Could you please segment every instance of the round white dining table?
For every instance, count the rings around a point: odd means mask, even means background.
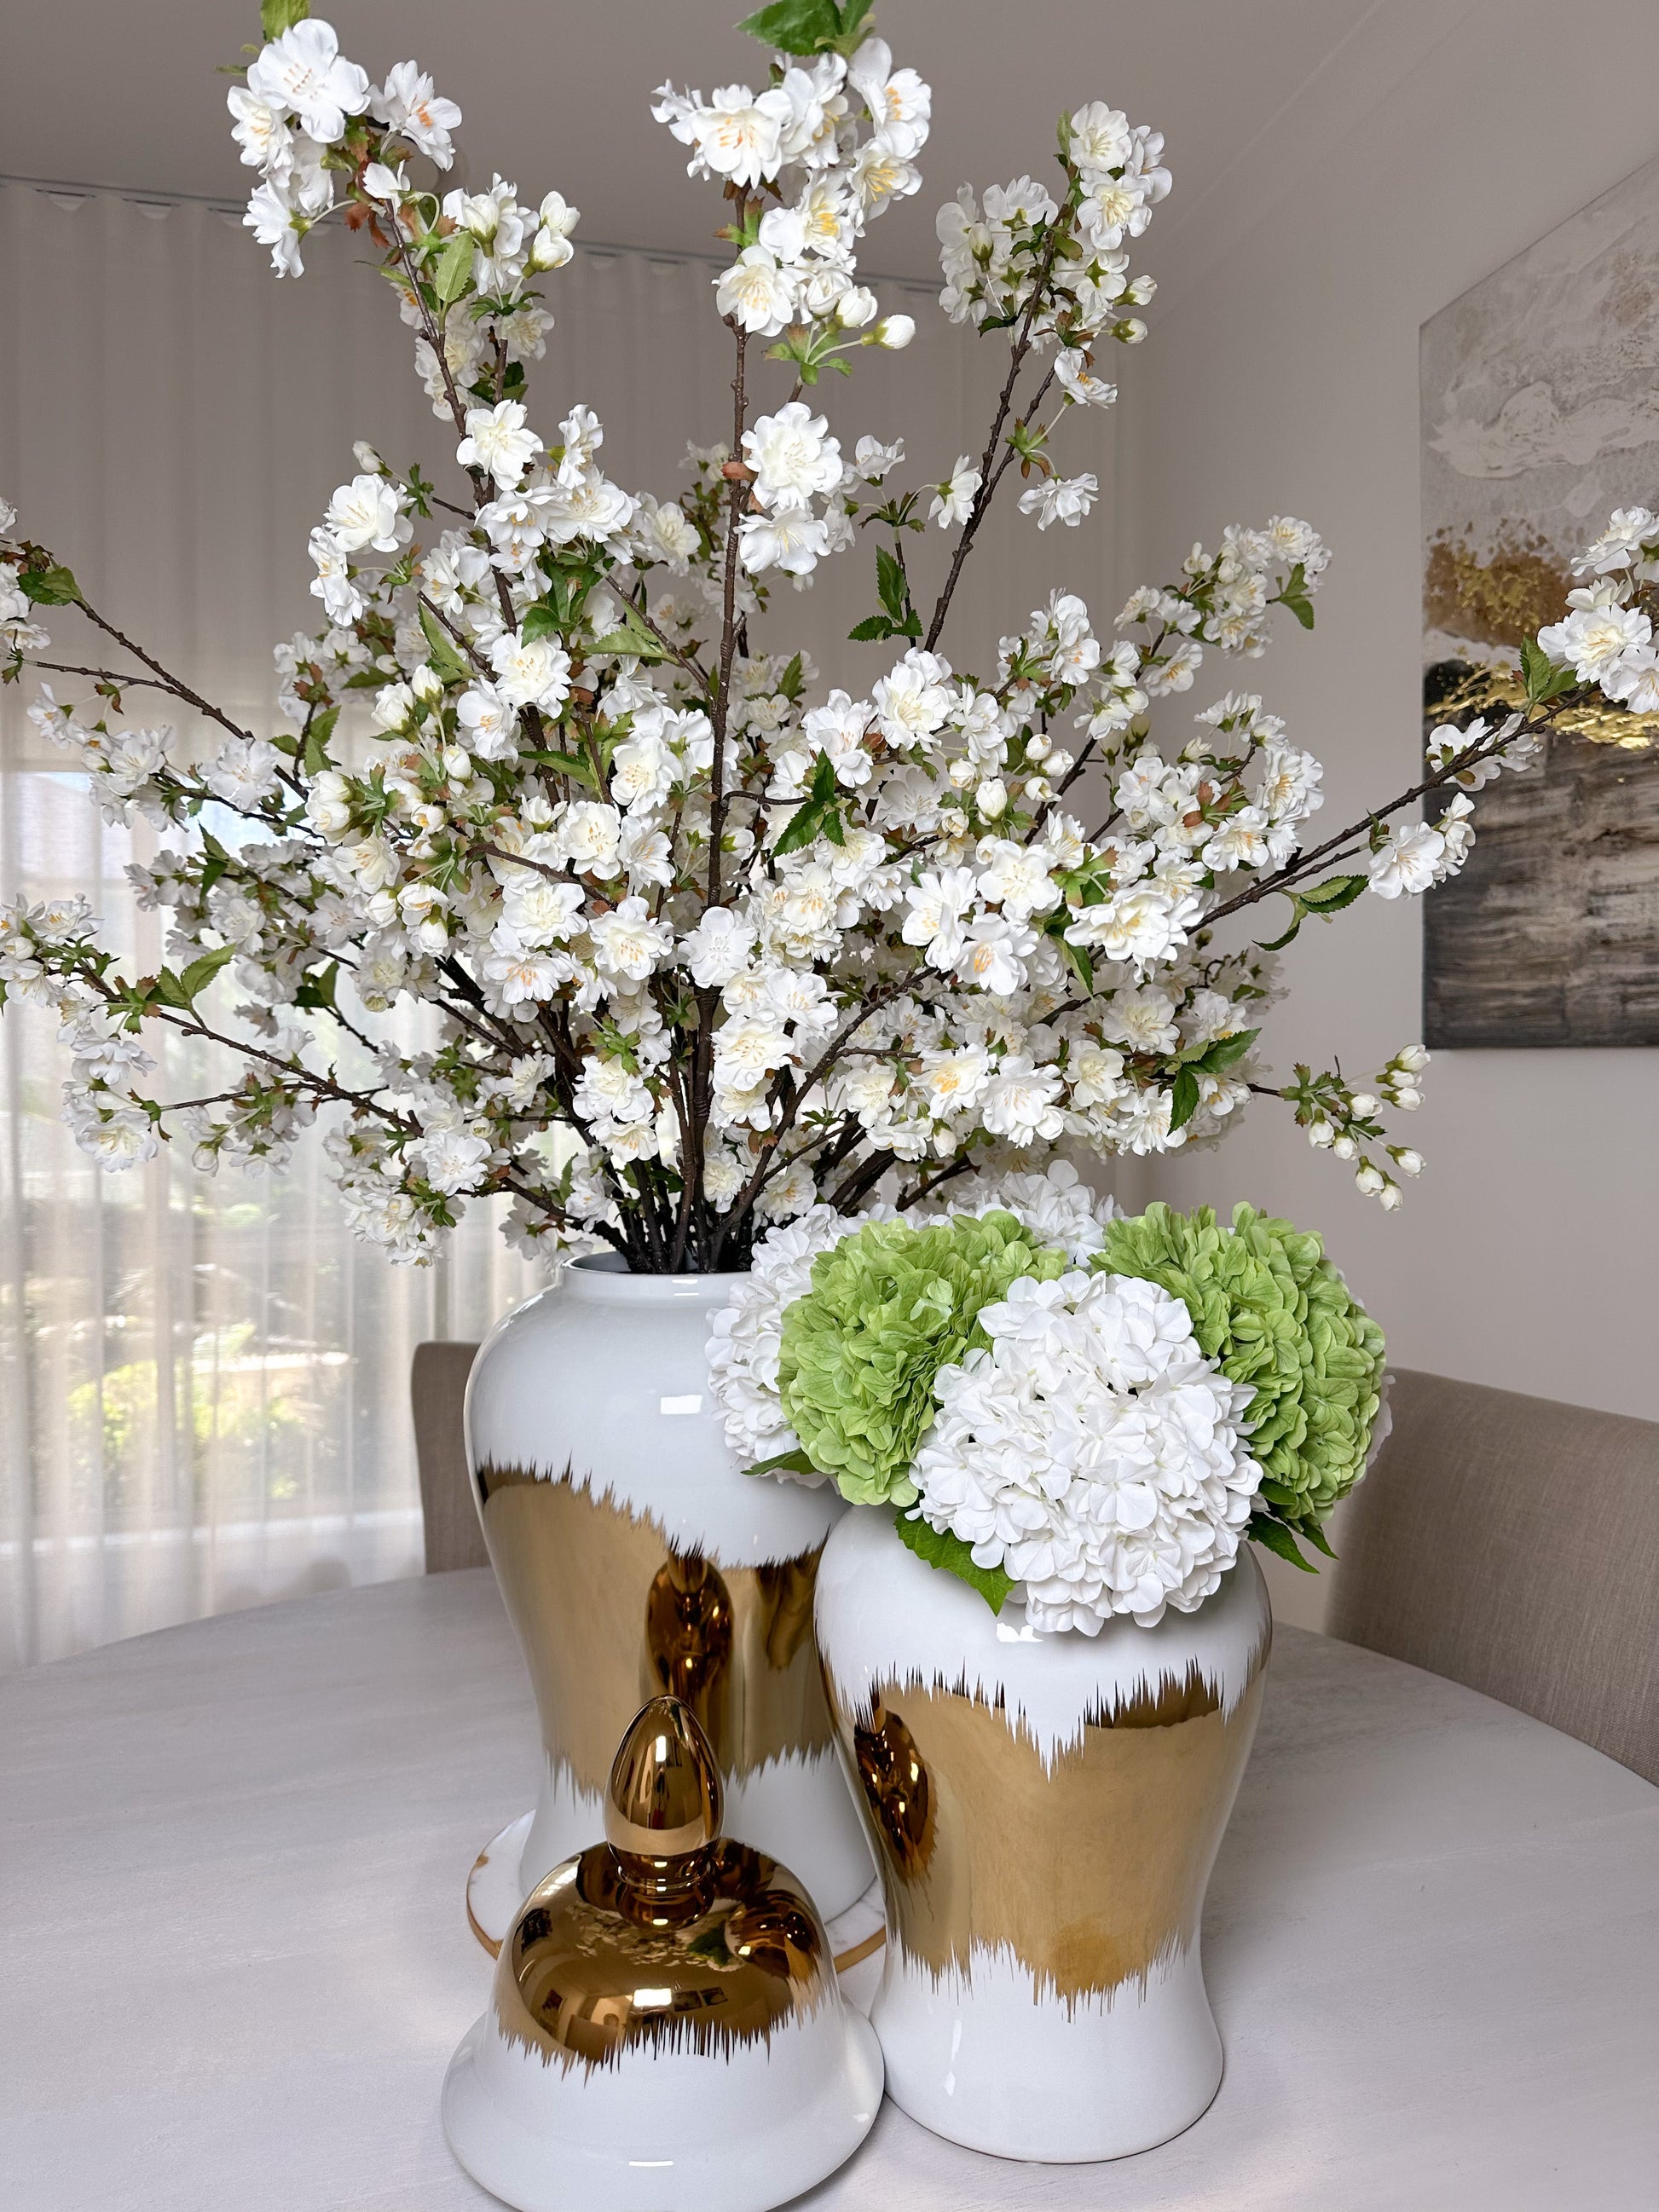
[[[530,1803],[540,1757],[527,1683],[491,1578],[480,1570],[318,1595],[178,1627],[7,1678],[0,1686],[0,2206],[6,2212],[448,2212],[493,2203],[453,2162],[439,2124],[439,2089],[452,2049],[486,2002],[492,1966],[466,1924],[464,1885],[479,1847]],[[1158,2149],[1104,2166],[1016,2165],[959,2149],[885,2105],[860,2155],[801,2203],[846,2212],[1639,2212],[1659,2205],[1659,1790],[1581,1744],[1462,1687],[1334,1640],[1279,1631],[1258,1740],[1213,1877],[1203,1930],[1206,1974],[1227,2058],[1218,2100],[1189,2131]]]

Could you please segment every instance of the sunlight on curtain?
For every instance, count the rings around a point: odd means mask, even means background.
[[[81,1154],[58,1118],[64,1065],[49,1016],[9,1006],[0,1036],[0,1666],[30,1662],[191,1617],[331,1586],[420,1571],[421,1533],[407,1389],[411,1350],[423,1336],[476,1337],[538,1279],[500,1242],[489,1207],[475,1207],[435,1268],[395,1269],[348,1236],[313,1130],[280,1178],[201,1177],[169,1149],[143,1170],[109,1175]],[[20,527],[73,567],[91,601],[203,693],[258,728],[276,726],[271,643],[319,620],[304,542],[361,439],[445,482],[453,459],[411,369],[411,339],[346,234],[313,235],[303,281],[277,284],[233,212],[13,183],[0,185],[0,491],[20,507]],[[538,384],[541,426],[580,399],[605,417],[607,467],[625,483],[672,496],[685,441],[720,437],[729,409],[729,343],[711,307],[709,264],[610,248],[584,252],[547,287],[557,322]],[[34,737],[15,688],[0,697],[0,898],[88,896],[143,972],[164,959],[164,917],[138,912],[123,870],[155,850],[154,832],[102,825],[81,777]],[[921,326],[908,356],[861,358],[856,378],[815,395],[845,437],[908,429],[916,465],[934,478],[982,445],[999,363],[931,309],[929,289],[883,287]],[[994,516],[944,644],[964,666],[990,662],[997,639],[1063,577],[1079,586],[1079,539]],[[808,594],[780,593],[781,621],[846,683],[873,681],[891,653],[843,641],[873,603],[868,559],[846,557]],[[218,1087],[201,1048],[167,1040],[161,1097]],[[54,658],[117,665],[80,617],[53,609]],[[1094,423],[1067,451],[1111,489],[1109,429]],[[155,693],[129,691],[130,721],[162,720]],[[919,544],[912,566],[924,579],[938,568],[942,545]]]

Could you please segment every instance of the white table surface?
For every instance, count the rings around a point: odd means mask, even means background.
[[[451,2160],[438,2122],[438,2090],[452,2047],[485,2003],[490,1967],[464,1920],[464,1880],[481,1844],[529,1804],[538,1756],[528,1687],[491,1579],[483,1571],[313,1596],[139,1638],[0,1681],[0,2205],[7,2212],[441,2212],[493,2203]],[[1659,1790],[1583,1746],[1461,1687],[1328,1639],[1280,1630],[1257,1745],[1213,1879],[1204,1929],[1207,1978],[1227,2053],[1227,2075],[1212,2112],[1172,2144],[1110,2166],[1042,2167],[984,2159],[941,2142],[887,2106],[860,2157],[803,2203],[848,2212],[1151,2212],[1298,2208],[1321,2212],[1640,2212],[1659,2205]]]

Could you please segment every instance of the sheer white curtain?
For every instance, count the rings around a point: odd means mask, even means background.
[[[16,1005],[0,1016],[0,1665],[26,1663],[200,1614],[345,1582],[419,1571],[420,1527],[406,1391],[410,1352],[423,1335],[475,1336],[533,1283],[478,1207],[432,1270],[394,1269],[349,1237],[313,1132],[280,1179],[202,1178],[171,1153],[125,1176],[100,1172],[58,1122],[61,1063],[50,1018]],[[271,643],[317,621],[305,537],[365,436],[399,465],[418,458],[443,489],[452,447],[411,371],[410,333],[349,235],[314,237],[304,280],[276,283],[234,212],[13,181],[0,191],[0,491],[19,507],[21,528],[73,567],[90,601],[202,692],[259,728],[274,724]],[[538,382],[539,421],[586,399],[606,422],[608,465],[623,482],[672,495],[686,440],[720,437],[728,420],[729,343],[709,301],[710,264],[621,249],[588,249],[549,283],[556,324]],[[0,897],[88,895],[143,969],[163,958],[158,917],[137,912],[123,872],[149,834],[102,826],[79,775],[36,739],[24,715],[29,688],[0,696]],[[884,286],[921,325],[909,356],[862,358],[851,385],[832,377],[818,396],[844,433],[908,431],[915,461],[932,477],[982,445],[996,379],[995,350],[945,326],[925,291]],[[990,663],[997,638],[1060,580],[1090,595],[1104,586],[1090,540],[1036,531],[1011,512],[994,520],[965,578],[945,646],[964,667]],[[868,559],[845,556],[801,599],[784,592],[778,620],[844,683],[879,673],[880,651],[842,641],[873,601]],[[117,665],[79,617],[53,610],[54,658]],[[1092,421],[1066,459],[1111,483],[1109,433]],[[124,706],[134,722],[159,719],[155,694],[132,690]],[[193,1069],[182,1053],[168,1063],[174,1096]]]

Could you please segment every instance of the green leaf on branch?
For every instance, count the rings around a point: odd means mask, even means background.
[[[559,749],[524,752],[519,756],[520,759],[551,768],[557,773],[582,784],[599,793],[599,781],[592,765],[579,755]]]
[[[1058,931],[1054,933],[1063,956],[1087,993],[1092,994],[1094,990],[1094,977],[1091,957],[1084,947],[1071,941]]]
[[[199,880],[201,892],[205,895],[227,872],[231,865],[229,856],[222,843],[210,831],[204,829],[201,832],[203,848],[205,855]]]
[[[306,730],[301,765],[306,775],[314,777],[330,769],[332,764],[327,750],[327,744],[339,718],[340,709],[337,704],[324,710],[311,720]]]
[[[777,690],[793,704],[799,699],[804,683],[804,666],[801,654],[798,652],[793,655],[778,682]]]
[[[1249,1050],[1259,1034],[1259,1029],[1253,1028],[1215,1039],[1188,1064],[1196,1071],[1216,1075],[1240,1060]]]
[[[1287,891],[1292,908],[1292,920],[1287,930],[1278,939],[1259,943],[1258,950],[1276,951],[1289,944],[1297,934],[1304,920],[1310,915],[1328,918],[1354,902],[1368,886],[1368,876],[1346,874],[1334,876],[1304,891]]]
[[[1366,889],[1369,878],[1365,875],[1345,874],[1333,877],[1296,895],[1300,903],[1311,913],[1322,915],[1334,914],[1351,905]]]
[[[1258,1512],[1252,1516],[1246,1532],[1249,1539],[1259,1543],[1303,1571],[1315,1573],[1318,1571],[1311,1562],[1304,1558],[1290,1529],[1279,1522]]]
[[[1283,605],[1305,629],[1311,629],[1315,627],[1315,614],[1307,590],[1304,564],[1298,563],[1294,566],[1273,603]]]
[[[295,1004],[302,1009],[335,1011],[339,964],[334,961],[318,972],[303,977],[295,994]]]
[[[739,21],[736,28],[783,52],[804,56],[829,49],[850,52],[858,40],[860,28],[871,12],[871,0],[776,0]]]
[[[1528,706],[1543,705],[1576,686],[1577,678],[1572,669],[1555,664],[1534,639],[1529,637],[1523,640],[1520,649]]]
[[[461,297],[470,281],[476,241],[470,232],[461,230],[448,238],[429,270],[429,281],[440,306],[447,309]]]
[[[261,0],[260,13],[261,28],[266,41],[275,40],[295,23],[307,18],[309,13],[308,0]]]
[[[805,799],[789,821],[773,849],[779,857],[805,847],[821,835],[836,846],[844,845],[845,837],[839,809],[839,795],[833,763],[825,752],[818,752]]]
[[[1195,1074],[1190,1066],[1182,1066],[1177,1073],[1171,1093],[1172,1102],[1169,1127],[1170,1133],[1185,1126],[1197,1110],[1200,1102],[1200,1086]]]
[[[887,639],[896,634],[896,627],[888,617],[878,615],[864,618],[848,633],[849,640],[855,641],[870,641]]]
[[[538,603],[526,611],[520,625],[521,635],[526,643],[550,637],[558,638],[562,634],[559,617],[554,608]]]
[[[54,565],[39,569],[21,568],[17,573],[17,581],[26,598],[34,604],[49,605],[80,603],[82,597],[81,590],[71,571],[65,566]]]
[[[1000,1613],[1013,1585],[1012,1579],[1001,1567],[985,1569],[974,1563],[970,1546],[952,1533],[938,1531],[923,1519],[910,1519],[902,1508],[895,1516],[896,1532],[908,1548],[931,1567],[953,1574],[977,1593],[995,1614]]]
[[[902,621],[907,614],[908,597],[907,580],[903,568],[893,553],[878,546],[876,553],[878,595],[885,609],[896,622]]]
[[[227,964],[237,957],[238,947],[233,944],[213,949],[201,955],[177,975],[164,967],[156,976],[153,996],[158,1003],[190,1010],[196,997]]]
[[[467,664],[446,631],[427,607],[420,609],[420,624],[428,644],[431,665],[446,684],[465,680],[470,673]]]
[[[668,650],[654,635],[631,605],[624,604],[619,626],[595,641],[593,653],[608,653],[658,663],[670,657]]]

